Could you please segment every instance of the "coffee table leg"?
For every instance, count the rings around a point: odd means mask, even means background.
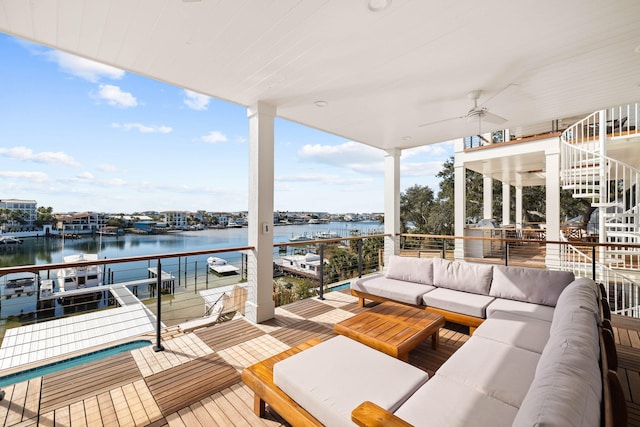
[[[436,350],[438,348],[439,344],[439,329],[433,334],[432,335],[432,349]]]

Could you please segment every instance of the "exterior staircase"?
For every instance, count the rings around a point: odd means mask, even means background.
[[[625,303],[613,302],[613,306],[619,306],[621,314],[630,309],[636,317],[640,315],[640,247],[623,247],[623,245],[640,245],[640,154],[640,134],[639,103],[636,103],[595,112],[566,129],[561,135],[561,180],[563,188],[571,190],[574,198],[587,198],[598,211],[598,228],[599,242],[608,245],[598,247],[597,255],[598,275],[597,280],[609,286],[609,296],[617,300],[620,294]],[[575,254],[563,254],[574,261],[582,256],[589,262],[591,254],[584,254],[574,247]]]

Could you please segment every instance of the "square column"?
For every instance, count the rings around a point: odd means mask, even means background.
[[[387,151],[384,160],[384,233],[392,235],[384,238],[384,264],[388,266],[388,261],[391,255],[399,254],[399,238],[395,235],[400,232],[400,165],[401,149],[392,149]]]
[[[483,219],[488,219],[493,218],[493,179],[489,176],[483,175]]]
[[[274,129],[275,107],[265,103],[260,102],[248,109],[249,131],[249,176],[248,231],[248,245],[255,248],[248,252],[247,269],[247,275],[249,295],[246,307],[246,316],[249,321],[256,323],[262,322],[274,317],[275,309],[273,298],[273,227],[274,183]]]
[[[515,204],[516,202],[515,209],[515,225],[517,229],[522,229],[523,208],[522,204],[523,188],[522,186],[515,186]]]
[[[546,174],[546,241],[560,241],[560,190],[561,186],[560,179],[560,152],[559,145],[554,149],[549,149],[545,151]],[[546,249],[546,256],[545,263],[548,268],[553,269],[560,269],[561,265],[560,261],[560,248],[558,244],[547,244]]]
[[[454,163],[454,235],[458,237],[463,237],[465,232],[466,220],[466,170],[464,166],[464,143],[462,139],[456,141],[454,145],[455,152]],[[455,240],[454,255],[454,259],[459,260],[464,260],[465,244],[464,239],[458,238]]]
[[[510,225],[510,184],[506,182],[503,182],[502,187],[502,225]]]

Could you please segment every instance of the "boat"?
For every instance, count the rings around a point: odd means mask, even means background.
[[[312,236],[311,238],[307,233],[304,233],[304,234],[292,236],[289,240],[291,242],[298,242],[309,241],[313,240]]]
[[[313,236],[317,239],[337,239],[343,237],[341,236],[337,232],[325,231],[321,231],[323,232],[318,232]]]
[[[0,236],[0,245],[4,245],[23,244],[22,240],[16,238],[11,236]]]
[[[317,277],[319,272],[319,267],[322,261],[318,254],[311,253],[307,253],[303,255],[293,255],[282,257],[281,269],[286,272],[293,273],[300,273],[304,275]]]
[[[231,221],[227,223],[227,228],[241,228],[244,226],[240,224],[233,221]]]
[[[218,274],[224,275],[229,274],[235,274],[239,272],[239,268],[229,264],[226,260],[218,257],[212,257],[207,258],[207,263],[210,270]]]
[[[28,296],[32,296],[35,292],[36,287],[35,284],[35,277],[32,276],[28,277],[22,277],[10,279],[7,279],[5,283],[3,296],[8,299],[14,296],[21,297],[24,293]]]
[[[78,266],[59,269],[57,275],[58,287],[61,292],[94,287],[102,285],[102,271],[99,265],[88,265],[84,266]],[[73,263],[87,261],[96,261],[99,259],[97,254],[88,254],[81,253],[63,257],[65,263]]]

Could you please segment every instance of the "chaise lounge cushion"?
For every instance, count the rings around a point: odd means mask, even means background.
[[[395,301],[407,304],[419,305],[422,304],[422,298],[424,294],[435,289],[433,286],[412,282],[388,278],[381,274],[377,274],[356,280],[351,282],[351,289],[389,299]]]
[[[474,333],[473,337],[482,337],[541,354],[549,338],[550,332],[551,322],[518,315],[513,313],[497,311],[488,319],[479,326]]]
[[[492,302],[490,303],[486,310],[487,318],[493,317],[496,312],[507,312],[523,316],[546,321],[551,322],[554,315],[554,308],[549,306],[542,305],[506,299],[501,298],[497,298]]]
[[[535,376],[540,354],[474,335],[444,363],[436,373],[436,377],[441,376],[453,381],[457,381],[493,398],[518,408],[524,399]]]
[[[394,414],[416,427],[425,426],[456,427],[479,426],[506,427],[511,425],[518,409],[504,403],[461,383],[437,375],[425,384],[402,405]]]
[[[426,306],[450,311],[476,317],[482,318],[486,318],[486,307],[495,299],[489,296],[443,288],[437,288],[425,294],[422,299]]]
[[[566,286],[572,282],[575,278],[573,272],[559,271],[552,271],[543,269],[520,267],[499,266],[494,266],[493,277],[489,294],[495,297],[551,306],[555,306],[558,298]]]
[[[439,258],[433,258],[434,278],[434,285],[438,287],[451,289],[484,295],[488,295],[492,279],[493,266],[467,263],[463,262],[454,262]]]
[[[433,263],[432,258],[422,258],[404,257],[396,255],[392,255],[389,259],[389,264],[385,273],[386,278],[401,280],[429,285],[433,285]]]
[[[420,369],[343,336],[337,336],[275,364],[273,370],[274,383],[295,401],[323,424],[329,426],[351,426],[351,411],[364,401],[371,401],[392,413],[428,379],[428,375]]]

